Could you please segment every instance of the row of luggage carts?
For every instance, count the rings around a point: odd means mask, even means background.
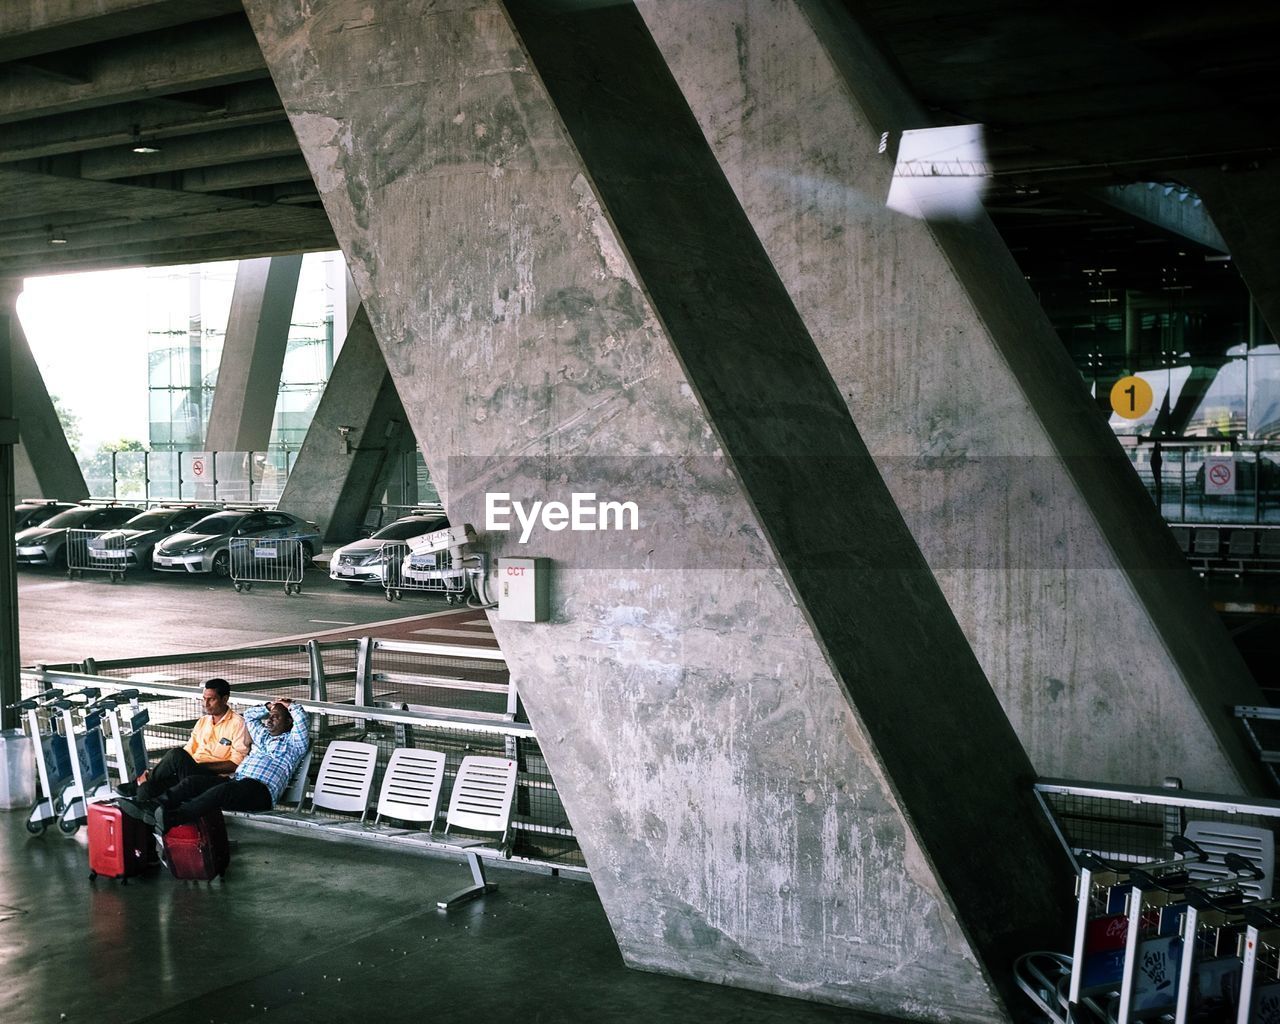
[[[113,794],[113,783],[130,782],[148,767],[144,730],[149,720],[149,711],[140,705],[138,689],[124,689],[103,698],[98,688],[88,687],[73,691],[51,689],[8,707],[19,712],[35,755],[38,794],[25,822],[28,832],[39,835],[55,823],[64,834],[72,835],[87,821],[89,804]]]
[[[1127,1024],[1131,1021],[1171,1021],[1177,1024],[1277,1024],[1280,1020],[1280,902],[1270,899],[1275,841],[1238,843],[1229,830],[1203,829],[1198,840],[1188,833],[1172,837],[1167,860],[1125,865],[1088,851],[1078,854],[1077,907],[1072,955],[1038,952],[1022,956],[1014,967],[1018,985],[1053,1024]]]

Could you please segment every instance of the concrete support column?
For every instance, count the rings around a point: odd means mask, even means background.
[[[79,463],[71,450],[40,371],[32,353],[16,310],[16,301],[22,290],[22,281],[13,281],[0,300],[0,311],[9,317],[14,411],[20,425],[19,444],[15,451],[15,484],[18,497],[46,497],[75,502],[89,496]]]
[[[302,259],[301,255],[242,260],[238,268],[221,361],[211,407],[205,444],[212,451],[263,451],[268,447]]]
[[[14,505],[16,501],[14,453],[19,441],[19,422],[15,416],[12,334],[17,321],[14,305],[22,287],[22,281],[0,280],[0,730],[18,727],[19,715],[7,707],[20,699],[19,656],[19,628],[16,577]]]
[[[1273,163],[1260,168],[1225,171],[1214,169],[1192,170],[1183,173],[1183,178],[1201,197],[1273,337],[1280,340],[1280,226],[1280,204],[1276,199],[1280,181],[1279,165]]]
[[[356,537],[366,509],[374,501],[391,465],[414,444],[407,418],[363,307],[357,309],[343,346],[279,502],[279,507],[317,522],[327,542],[345,542]]]
[[[683,0],[638,0],[638,8],[793,301],[1003,706],[1040,774],[1155,785],[1166,775],[1179,775],[1193,788],[1236,792],[1263,784],[1229,706],[1259,699],[1257,689],[1108,428],[1091,403],[1074,367],[985,213],[964,222],[914,219],[886,208],[895,158],[880,151],[881,136],[930,124],[843,3],[832,0],[704,0],[693,11]]]
[[[486,496],[502,491],[523,500],[590,490],[644,509],[637,536],[542,531],[529,546],[494,526],[483,538],[491,553],[552,556],[552,620],[537,624],[493,621],[626,961],[635,966],[923,1019],[1007,1020],[1012,954],[1043,940],[1066,919],[1065,868],[1029,798],[1031,767],[875,469],[824,364],[736,204],[633,8],[596,4],[582,23],[539,5],[463,0],[376,6],[354,0],[248,0],[246,8],[368,310],[374,332],[453,520],[485,527]]]

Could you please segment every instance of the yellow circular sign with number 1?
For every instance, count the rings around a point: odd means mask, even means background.
[[[1149,383],[1140,377],[1131,375],[1119,379],[1113,386],[1110,393],[1110,400],[1113,411],[1122,418],[1134,420],[1141,418],[1150,410],[1153,402],[1153,392]]]

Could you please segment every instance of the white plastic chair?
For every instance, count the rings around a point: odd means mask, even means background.
[[[314,750],[309,748],[306,754],[293,773],[281,796],[280,802],[293,805],[300,813],[305,798],[310,768],[312,762]]]
[[[490,832],[499,835],[498,845],[505,849],[509,832],[511,809],[517,778],[517,763],[510,759],[472,755],[464,758],[456,775],[446,818],[446,833],[454,827],[473,832]],[[464,848],[484,844],[487,840],[465,840],[456,844],[463,849],[472,873],[473,884],[437,902],[438,909],[447,910],[461,903],[496,890],[498,885],[487,882],[482,862],[474,849]]]
[[[375,825],[385,816],[405,821],[425,823],[431,831],[437,816],[446,759],[445,754],[437,751],[408,748],[396,748],[392,753],[385,772],[376,808]]]
[[[362,823],[365,819],[370,792],[377,765],[378,750],[375,744],[340,740],[330,744],[323,758],[312,797],[311,811],[321,808],[346,812],[360,812]]]
[[[1226,853],[1236,853],[1253,863],[1264,874],[1261,880],[1239,882],[1240,888],[1251,896],[1264,900],[1271,899],[1275,864],[1275,836],[1269,829],[1227,822],[1193,821],[1187,823],[1184,835],[1205,850],[1209,857],[1207,862],[1189,864],[1188,871],[1190,878],[1201,881],[1211,881],[1235,876],[1223,863]]]

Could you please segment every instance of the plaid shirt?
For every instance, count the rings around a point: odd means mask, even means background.
[[[310,741],[307,713],[296,703],[288,708],[293,721],[292,730],[277,736],[271,735],[264,723],[269,710],[264,704],[251,708],[244,713],[244,719],[252,740],[252,748],[234,775],[234,779],[252,779],[262,782],[270,791],[273,801],[278,801],[290,778],[309,748]]]

